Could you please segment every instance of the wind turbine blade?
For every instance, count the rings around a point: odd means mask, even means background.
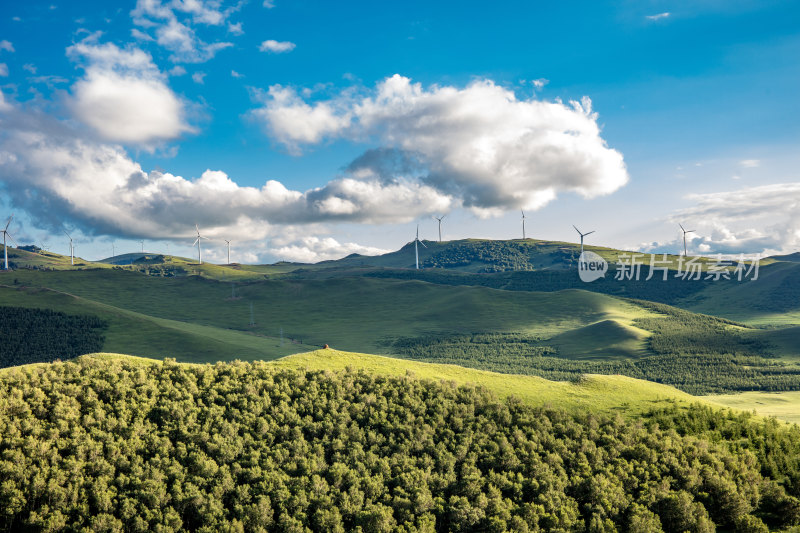
[[[13,243],[18,245],[17,241],[6,231],[4,233]]]
[[[573,227],[576,231],[577,232],[581,235],[583,235],[578,228],[574,225],[573,226]]]
[[[686,231],[686,233],[689,233],[697,231],[695,230],[690,230]]]
[[[423,243],[425,242],[419,241],[418,241],[423,247],[427,248],[427,246]]]
[[[12,220],[14,215],[12,214],[8,219],[8,220],[5,226],[5,230],[8,230],[8,228]]]
[[[64,232],[70,239],[71,241],[71,236],[68,234],[66,230],[63,230]]]
[[[595,232],[597,230],[592,230],[594,231],[591,231],[585,234],[582,235],[586,236],[589,235]]]
[[[193,242],[192,246],[196,245],[200,239],[199,237]]]

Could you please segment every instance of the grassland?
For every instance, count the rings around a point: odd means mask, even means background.
[[[57,310],[74,315],[96,315],[109,321],[104,350],[158,358],[171,357],[183,362],[215,362],[222,359],[267,360],[314,348],[285,341],[282,345],[278,337],[270,337],[247,331],[238,331],[166,319],[135,312],[50,289],[0,286],[0,305],[8,305]]]
[[[697,402],[697,398],[668,386],[621,376],[589,375],[577,382],[555,382],[532,376],[510,375],[466,368],[459,366],[417,362],[388,357],[327,349],[293,355],[271,362],[274,366],[298,369],[321,370],[342,370],[348,368],[366,371],[376,375],[399,376],[412,375],[417,378],[450,381],[460,385],[470,384],[483,386],[491,390],[500,397],[514,396],[531,405],[559,407],[574,412],[584,412],[588,410],[600,412],[620,412],[631,416],[664,404]]]
[[[800,391],[776,392],[769,392],[750,391],[737,394],[711,395],[699,397],[712,403],[746,411],[753,411],[759,415],[772,417],[789,422],[800,424]]]
[[[286,337],[317,346],[325,344],[353,351],[387,353],[385,338],[443,333],[467,333],[479,331],[504,331],[536,334],[546,338],[602,321],[613,320],[628,328],[636,319],[656,315],[638,306],[606,295],[577,290],[548,293],[502,291],[480,287],[450,287],[421,282],[364,278],[338,278],[326,280],[263,280],[259,282],[233,284],[199,277],[156,278],[121,270],[98,270],[83,272],[59,271],[54,272],[20,271],[14,273],[19,285],[30,287],[48,287],[86,299],[149,316],[226,329],[245,330],[272,337],[278,337],[281,327]],[[587,337],[582,347],[573,339],[572,346],[576,349],[597,350],[597,341]],[[254,310],[255,327],[249,328],[251,303]],[[631,340],[626,336],[610,339],[611,344]]]
[[[625,417],[635,417],[647,412],[665,407],[701,404],[716,409],[730,408],[736,411],[746,411],[792,423],[800,423],[800,391],[777,393],[749,392],[737,394],[694,396],[669,386],[617,375],[587,375],[579,381],[566,382],[552,381],[534,376],[510,375],[452,365],[418,362],[377,355],[322,349],[290,355],[270,362],[274,367],[298,370],[361,370],[374,375],[399,377],[410,376],[419,379],[450,382],[460,385],[472,385],[485,387],[501,398],[512,396],[531,406],[555,407],[579,414],[588,412],[605,413],[617,413]],[[96,353],[81,357],[102,360],[115,360],[144,365],[161,364],[156,359],[113,353]],[[34,369],[45,364],[32,364],[23,368]],[[18,371],[15,369],[0,369],[0,373]]]
[[[481,332],[508,332],[539,336],[549,346],[557,347],[560,357],[592,361],[636,360],[653,353],[647,346],[652,333],[638,326],[640,320],[658,318],[660,314],[612,296],[581,290],[532,292],[513,276],[536,272],[505,272],[481,275],[495,264],[566,275],[578,256],[576,244],[531,239],[504,241],[469,240],[432,243],[420,252],[423,264],[452,259],[450,266],[420,271],[466,278],[438,285],[435,275],[426,281],[364,277],[382,268],[395,269],[413,266],[413,245],[380,257],[355,256],[314,265],[283,263],[272,265],[198,265],[190,259],[150,254],[125,267],[79,260],[72,267],[67,256],[10,249],[20,270],[0,274],[0,304],[47,308],[75,314],[96,314],[110,321],[105,350],[159,358],[174,357],[179,361],[268,360],[327,344],[349,351],[390,354],[388,339],[429,335],[454,335]],[[739,283],[713,283],[677,302],[680,307],[739,321],[762,328],[742,332],[770,346],[773,354],[792,364],[800,362],[800,274],[798,262],[771,259],[762,262],[758,281]],[[624,251],[587,246],[612,264],[620,260]],[[781,406],[800,413],[800,402],[791,394]],[[503,290],[468,285],[502,279]],[[598,284],[580,284],[581,289],[597,290]],[[669,256],[672,268],[677,267],[678,256]],[[249,326],[251,303],[256,326]],[[409,277],[421,273],[405,269]],[[285,342],[278,340],[282,329]]]

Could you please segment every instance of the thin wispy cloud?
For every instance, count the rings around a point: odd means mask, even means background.
[[[136,37],[143,40],[153,39],[161,46],[171,52],[170,60],[174,62],[187,63],[200,63],[212,59],[219,51],[234,46],[229,42],[218,42],[208,43],[198,37],[193,25],[220,26],[226,23],[230,15],[240,8],[240,4],[223,8],[221,2],[214,0],[197,0],[164,4],[157,0],[138,0],[136,6],[131,12],[134,24],[141,28]],[[154,35],[141,30],[154,33]]]
[[[663,12],[658,14],[650,15],[645,16],[646,19],[652,21],[656,21],[665,19],[671,16],[671,12]]]
[[[287,41],[277,41],[272,39],[263,41],[259,47],[259,50],[263,52],[278,53],[284,53],[289,52],[295,49],[296,45],[295,43]]]
[[[740,160],[739,165],[745,168],[755,168],[760,166],[760,160],[756,159],[746,159],[741,161]]]
[[[10,41],[6,40],[1,40],[0,43],[0,51],[4,51],[13,52],[15,51],[13,44]]]
[[[728,254],[751,253],[771,254],[795,251],[800,241],[800,183],[783,183],[743,188],[731,191],[689,195],[686,199],[694,205],[675,211],[669,220],[674,224],[683,223],[697,229],[696,233],[688,236],[690,252],[705,254]],[[679,250],[682,246],[682,237],[676,237],[674,241],[649,245],[647,249]]]
[[[231,34],[239,36],[244,34],[244,32],[241,21],[238,23],[234,23],[236,24],[230,23],[228,25],[228,30]]]

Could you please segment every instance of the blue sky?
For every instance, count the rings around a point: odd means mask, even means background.
[[[691,247],[696,254],[794,252],[800,247],[799,108],[800,7],[794,2],[502,2],[490,7],[482,2],[352,2],[149,0],[136,2],[30,2],[0,7],[0,206],[15,217],[11,233],[22,243],[44,241],[52,251],[68,251],[61,224],[77,235],[77,254],[90,259],[108,256],[112,239],[118,251],[135,251],[143,238],[147,249],[189,255],[195,223],[210,237],[209,257],[224,260],[224,239],[234,240],[234,259],[242,262],[309,261],[395,249],[412,239],[417,222],[423,237],[436,237],[434,214],[445,214],[445,238],[519,238],[521,209],[526,209],[528,236],[575,241],[572,225],[597,230],[593,243],[632,249],[678,251],[678,220],[699,229]]]

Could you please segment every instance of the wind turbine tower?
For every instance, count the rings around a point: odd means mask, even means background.
[[[439,239],[440,244],[442,241],[442,221],[445,217],[447,215],[443,215],[440,217],[433,216],[438,221]]]
[[[144,241],[142,240],[140,240],[141,248],[141,252],[144,253],[144,249],[143,244],[144,246]]]
[[[10,239],[16,243],[12,236],[8,233],[8,228],[13,218],[13,213],[9,218],[6,224],[4,229],[2,231],[3,235],[4,255],[4,269],[9,270],[8,258],[7,249],[6,238]]]
[[[581,250],[581,254],[583,254],[584,248],[584,237],[595,232],[595,230],[585,233],[581,233],[581,232],[577,227],[573,225],[574,229],[579,233],[580,237]]]
[[[199,226],[196,224],[197,237],[193,245],[196,244],[198,249],[198,258],[199,264],[202,264],[201,249],[201,239],[208,239],[207,237],[201,236],[199,229]]]
[[[71,236],[64,229],[64,233],[68,236],[70,243],[70,245],[71,265],[74,265],[74,251],[73,240]]]
[[[418,244],[422,244],[423,247],[427,248],[427,246],[419,240],[419,225],[417,225],[417,228],[415,240],[414,239],[415,245],[416,269],[418,270],[419,268],[419,261]]]
[[[685,230],[683,226],[679,222],[679,225],[681,228],[683,232],[684,253],[684,257],[687,257],[687,246],[686,237],[687,233],[695,232],[697,230]]]
[[[523,240],[527,239],[526,238],[525,227],[525,221],[526,217],[525,216],[524,211],[521,210],[522,226]]]
[[[230,259],[230,245],[231,241],[226,239],[222,239],[227,243],[227,264],[229,265],[231,264]]]

